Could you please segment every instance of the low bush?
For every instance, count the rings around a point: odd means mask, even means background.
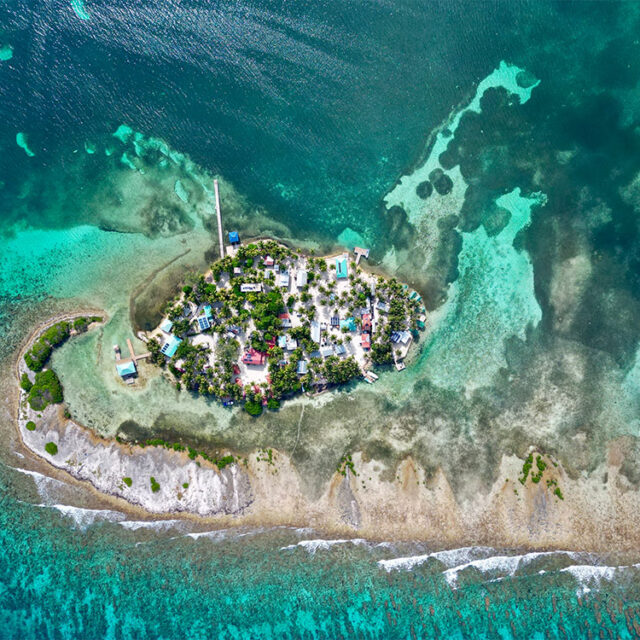
[[[151,489],[154,493],[159,491],[160,489],[160,485],[153,476],[150,479]]]
[[[123,477],[122,480],[128,487],[131,487],[132,485],[132,479],[129,477]]]
[[[48,454],[52,456],[57,454],[58,452],[58,448],[56,444],[52,442],[49,442],[45,444],[45,450]]]
[[[50,404],[57,404],[63,402],[63,391],[62,386],[57,376],[53,370],[47,370],[36,373],[35,382],[30,390],[27,398],[31,408],[37,411],[42,411]]]
[[[33,383],[31,382],[27,373],[23,373],[21,377],[20,384],[21,388],[25,391],[28,392],[30,391],[33,385]]]
[[[31,421],[28,421],[25,426],[27,430],[31,431],[35,431],[36,427],[36,426],[35,422]]]

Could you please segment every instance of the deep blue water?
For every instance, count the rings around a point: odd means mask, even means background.
[[[297,237],[333,243],[347,227],[363,235],[379,255],[406,242],[380,200],[421,157],[429,135],[503,59],[519,65],[542,81],[527,104],[515,111],[499,91],[488,95],[481,114],[464,119],[443,161],[459,167],[470,188],[456,225],[462,234],[496,226],[495,198],[518,186],[527,191],[545,190],[547,205],[513,244],[530,252],[542,320],[527,341],[508,340],[507,366],[518,375],[500,379],[479,400],[485,423],[504,409],[525,401],[538,380],[534,364],[569,347],[586,353],[585,382],[574,389],[580,407],[546,444],[572,454],[571,434],[584,427],[592,449],[577,456],[584,467],[595,464],[614,428],[597,422],[610,406],[600,397],[605,382],[633,370],[640,331],[640,248],[638,224],[639,16],[634,3],[321,1],[317,3],[87,0],[84,21],[67,0],[5,1],[0,7],[0,45],[11,44],[13,57],[0,63],[0,243],[9,242],[20,229],[39,229],[61,241],[53,260],[34,247],[4,263],[0,279],[0,354],[5,378],[13,349],[42,308],[99,295],[121,282],[86,283],[72,265],[81,246],[83,266],[119,260],[112,236],[146,234],[147,244],[121,250],[153,253],[160,212],[178,226],[190,224],[165,194],[140,203],[113,133],[122,123],[189,156],[206,176],[221,174],[244,199],[230,215],[243,228],[262,210]],[[637,559],[606,557],[542,559],[510,571],[465,569],[455,589],[442,573],[451,566],[434,561],[388,573],[377,561],[429,553],[429,545],[337,545],[311,553],[303,547],[281,549],[322,534],[281,530],[190,539],[183,530],[129,530],[94,513],[79,524],[50,505],[86,500],[50,481],[34,480],[4,466],[0,470],[0,638],[422,637],[463,638],[537,638],[638,637],[638,569],[621,569],[599,577],[598,570],[561,571],[570,565],[628,565]],[[587,288],[573,307],[561,309],[551,280],[556,266],[577,254],[591,260]],[[455,280],[460,243],[452,232],[427,283],[425,299],[437,307],[440,287]],[[424,380],[417,384],[411,406],[392,406],[395,415],[433,413],[438,396]],[[516,449],[521,435],[487,431],[478,467],[490,467],[501,446]],[[77,225],[96,225],[111,232],[95,244],[74,245]],[[10,446],[14,439],[7,401],[3,406],[3,437]],[[623,471],[637,483],[639,457],[630,455]],[[454,469],[472,457],[463,445],[451,453]],[[637,451],[638,421],[623,429]],[[18,132],[24,132],[32,157],[15,142]],[[1,456],[12,467],[23,463],[7,450]],[[558,370],[554,385],[573,384]],[[460,412],[475,409],[454,399]],[[640,406],[635,389],[629,402]],[[149,170],[148,180],[163,179]]]

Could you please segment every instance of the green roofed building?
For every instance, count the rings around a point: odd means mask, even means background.
[[[348,276],[348,265],[347,258],[348,258],[346,254],[336,258],[336,277],[339,279],[346,279]]]

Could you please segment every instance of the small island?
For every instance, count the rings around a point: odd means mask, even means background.
[[[213,264],[209,272],[191,276],[178,294],[165,305],[165,315],[157,328],[141,337],[146,340],[151,362],[165,369],[173,378],[176,387],[220,400],[226,406],[241,404],[250,415],[259,416],[265,408],[277,411],[282,400],[303,392],[315,394],[362,377],[371,384],[377,379],[373,366],[394,366],[398,371],[405,368],[404,360],[425,328],[426,312],[419,294],[393,278],[387,278],[364,271],[359,260],[368,258],[369,250],[356,247],[352,255],[346,252],[331,256],[317,257],[293,250],[273,240],[263,240],[241,245],[237,232],[231,232],[225,256]],[[118,371],[124,379],[132,380],[137,374],[134,360],[119,364]]]

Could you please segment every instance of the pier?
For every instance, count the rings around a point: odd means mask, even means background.
[[[214,179],[215,202],[217,219],[218,229],[218,234],[220,249],[220,256],[222,259],[225,255],[225,252],[223,238],[223,234],[221,212],[219,195],[219,191],[218,180]]]

